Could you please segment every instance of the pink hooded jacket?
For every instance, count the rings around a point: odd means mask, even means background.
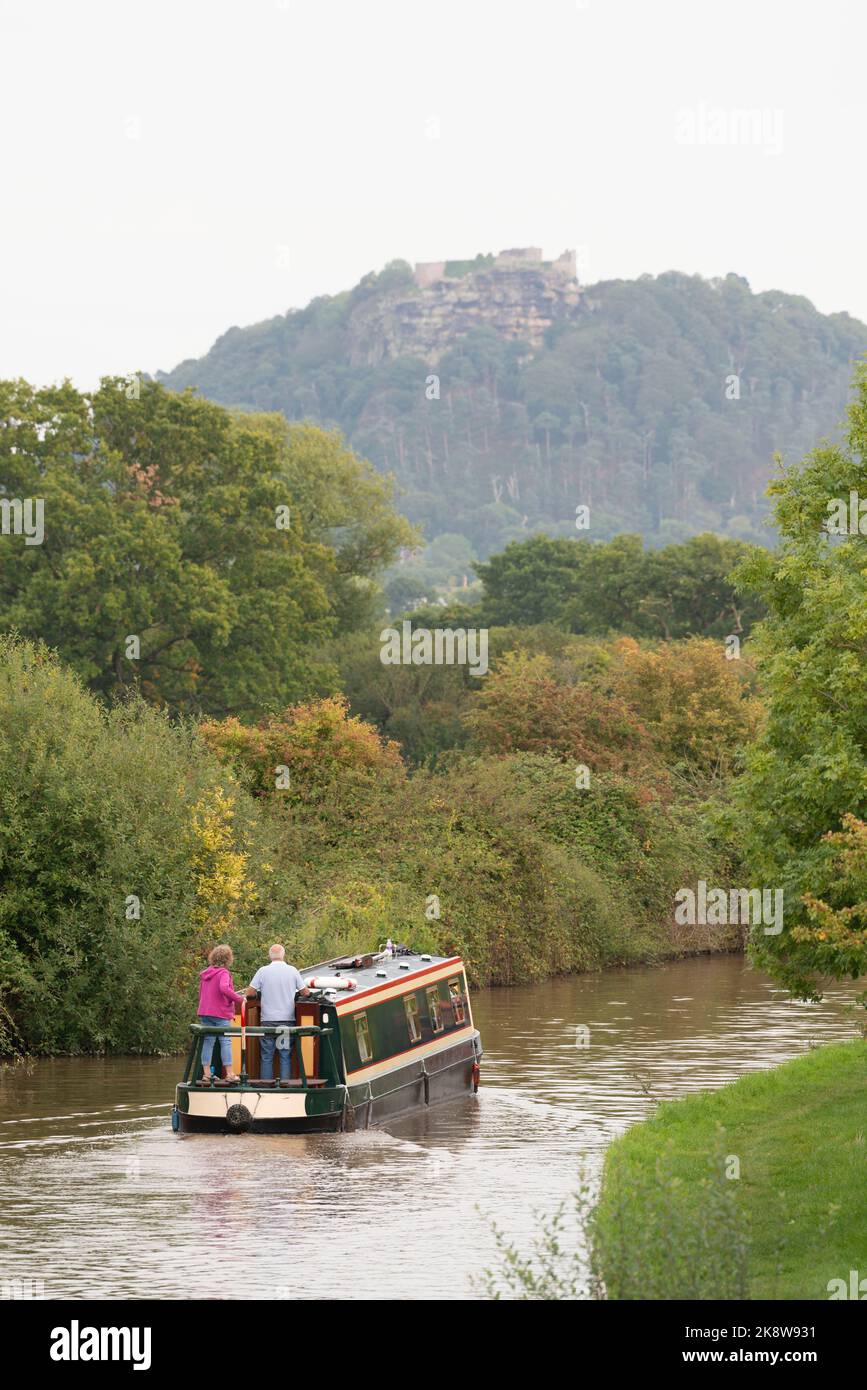
[[[200,972],[200,994],[197,1014],[220,1018],[233,1019],[235,1012],[235,1004],[244,1000],[245,996],[235,991],[229,970],[224,967],[210,966]]]

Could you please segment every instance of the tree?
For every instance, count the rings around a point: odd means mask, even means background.
[[[201,724],[198,731],[207,747],[257,795],[270,794],[272,800],[302,813],[306,818],[336,823],[363,819],[370,801],[397,789],[406,774],[398,745],[380,737],[374,727],[349,713],[346,698],[337,696],[288,708],[280,715],[261,720],[256,727],[244,726],[235,718]]]
[[[441,664],[414,665],[384,664],[380,661],[381,643],[377,633],[357,634],[342,641],[334,653],[342,687],[350,701],[353,711],[372,723],[387,737],[398,741],[405,759],[411,764],[430,763],[444,750],[461,746],[469,738],[460,716],[470,700],[473,679],[465,667]],[[419,617],[417,626],[432,626]]]
[[[610,632],[625,632],[640,633],[646,630],[642,607],[647,599],[646,561],[641,536],[622,533],[607,543],[585,541],[576,543],[587,549],[587,554],[580,581],[573,596],[563,605],[562,618],[573,632],[603,635]]]
[[[549,753],[584,764],[592,771],[644,773],[655,762],[648,734],[627,704],[620,698],[602,693],[589,683],[561,684],[554,679],[550,657],[544,654],[531,655],[520,651],[506,654],[486,679],[465,719],[480,747],[502,754],[518,751]],[[661,767],[657,767],[658,776],[652,779],[661,785],[666,781]]]
[[[277,445],[281,476],[286,482],[303,535],[324,549],[328,558],[321,575],[335,620],[336,636],[357,629],[370,617],[378,596],[377,578],[396,557],[401,547],[416,546],[420,535],[393,508],[393,483],[351,452],[337,431],[326,431],[307,424],[288,424],[281,415],[246,415],[240,418],[244,428],[262,433]]]
[[[657,550],[645,551],[639,535],[622,534],[605,543],[540,536],[513,543],[476,569],[486,588],[481,608],[487,621],[498,624],[555,622],[573,632],[602,635],[612,632],[669,639],[691,635],[724,636],[734,632],[744,637],[763,610],[755,597],[738,598],[730,577],[734,567],[750,554],[752,546],[706,534]]]
[[[182,1045],[195,1003],[195,979],[214,940],[230,940],[241,970],[250,966],[271,929],[270,914],[281,917],[280,897],[260,869],[268,851],[253,822],[253,803],[224,772],[191,730],[135,698],[109,710],[42,646],[3,636],[0,642],[0,749],[6,769],[0,804],[0,1052],[171,1051]]]
[[[742,760],[744,749],[755,733],[761,708],[750,687],[751,670],[744,661],[728,661],[721,642],[696,637],[682,641],[656,644],[653,648],[642,647],[632,638],[623,638],[614,644],[615,662],[607,677],[612,692],[631,707],[651,735],[667,767],[702,776],[730,776]]]
[[[804,893],[806,921],[793,927],[792,936],[809,965],[816,973],[857,978],[867,973],[867,823],[847,812],[843,817],[843,829],[838,832],[828,832],[824,839],[833,852],[832,857],[823,865],[824,875],[816,884],[817,891]]]
[[[644,595],[640,602],[641,618],[648,635],[658,635],[666,639],[694,635],[723,637],[732,634],[746,636],[764,611],[759,601],[752,595],[738,595],[731,577],[734,569],[756,549],[748,544],[705,533],[676,544],[647,552],[644,565]]]
[[[291,432],[281,419],[235,417],[211,403],[143,382],[136,393],[122,380],[106,379],[94,397],[82,396],[69,384],[38,391],[24,383],[0,383],[0,476],[8,496],[45,499],[44,544],[27,546],[19,535],[0,536],[0,624],[48,642],[104,697],[137,689],[150,700],[173,709],[248,716],[323,688],[333,675],[318,656],[321,643],[365,614],[376,571],[390,561],[409,528],[387,506],[388,485],[344,449],[337,438],[307,426]]]
[[[487,563],[476,565],[476,571],[485,588],[483,603],[484,620],[492,625],[526,625],[558,621],[570,597],[577,592],[581,576],[590,559],[587,543],[538,535],[525,540],[510,542],[502,553],[493,555]]]
[[[817,904],[835,884],[830,902],[836,912],[857,906],[863,893],[858,874],[837,874],[832,863],[842,841],[833,838],[847,815],[867,820],[867,540],[858,532],[840,537],[829,536],[828,519],[836,499],[849,500],[851,490],[867,497],[867,368],[859,368],[856,379],[857,395],[851,407],[846,444],[818,447],[801,462],[786,467],[770,487],[782,541],[779,553],[756,553],[740,567],[739,583],[764,601],[769,615],[757,628],[752,645],[767,713],[756,741],[746,751],[746,768],[736,787],[736,821],[754,877],[764,886],[784,889],[784,930],[774,936],[757,927],[753,945],[754,957],[801,997],[817,997],[823,977],[859,976],[863,968],[863,952],[831,937],[822,942],[814,932]],[[849,924],[850,932],[864,932],[857,913]]]

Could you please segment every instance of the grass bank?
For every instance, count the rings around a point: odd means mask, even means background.
[[[595,1227],[596,1256],[610,1298],[726,1298],[828,1299],[830,1280],[848,1280],[852,1269],[867,1277],[867,1042],[858,1040],[821,1047],[784,1065],[744,1077],[722,1088],[662,1104],[650,1119],[633,1127],[609,1148]]]

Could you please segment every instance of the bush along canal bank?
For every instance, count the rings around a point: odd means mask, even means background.
[[[867,1041],[856,1040],[823,1046],[771,1070],[749,1074],[722,1088],[662,1104],[651,1118],[634,1126],[612,1144],[605,1159],[601,1197],[593,1219],[595,1266],[610,1299],[867,1299]]]
[[[174,720],[134,697],[108,709],[45,647],[0,637],[0,724],[5,761],[17,770],[0,803],[0,1054],[167,1053],[184,1048],[207,952],[220,940],[234,949],[236,979],[247,983],[277,940],[298,966],[378,948],[389,937],[438,956],[462,955],[472,987],[522,984],[557,976],[740,946],[740,927],[676,925],[676,894],[699,879],[731,881],[730,856],[694,797],[674,798],[660,766],[595,771],[586,787],[572,764],[546,751],[457,753],[436,770],[408,767],[398,748],[335,696],[298,704],[252,728],[232,719],[198,724]]]

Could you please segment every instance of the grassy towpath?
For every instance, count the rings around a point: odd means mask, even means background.
[[[610,1147],[606,1160],[602,1197],[596,1220],[596,1249],[610,1297],[635,1298],[731,1297],[829,1299],[829,1280],[849,1280],[852,1269],[865,1281],[861,1297],[867,1298],[867,1041],[857,1040],[820,1047],[786,1064],[745,1076],[721,1089],[662,1104],[650,1119],[633,1127]]]

